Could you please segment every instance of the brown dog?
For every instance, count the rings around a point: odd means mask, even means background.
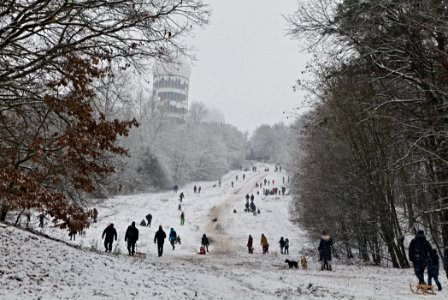
[[[307,270],[307,261],[305,256],[301,256],[300,262],[303,270]]]

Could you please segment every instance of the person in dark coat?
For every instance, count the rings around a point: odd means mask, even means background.
[[[184,197],[184,193],[182,191],[179,196],[179,197],[181,204]]]
[[[96,208],[93,208],[92,216],[93,218],[93,222],[95,223],[97,222],[98,212]]]
[[[146,227],[147,225],[145,221],[146,220],[142,220],[140,223],[140,226]]]
[[[102,238],[106,237],[105,238],[105,240],[104,245],[106,249],[106,252],[110,251],[111,253],[114,237],[116,242],[117,238],[117,232],[115,228],[113,223],[112,223],[103,231]]]
[[[250,200],[253,202],[255,198],[253,194],[252,195],[251,193]]]
[[[151,226],[152,216],[150,213],[148,214],[147,214],[145,218],[146,218],[147,222],[147,226],[149,227]]]
[[[127,229],[125,236],[125,241],[127,241],[127,248],[130,256],[133,256],[135,253],[135,246],[139,236],[139,232],[137,228],[135,226],[135,222],[132,222],[132,223]]]
[[[201,241],[201,245],[206,248],[206,251],[209,252],[208,245],[209,247],[209,241],[207,236],[205,235],[207,234],[203,234]]]
[[[178,185],[174,185],[173,189],[176,194],[178,190]]]
[[[166,237],[166,233],[163,230],[161,225],[160,224],[159,229],[156,233],[154,239],[154,243],[157,243],[158,251],[158,256],[161,257],[163,253],[163,247],[164,241]]]
[[[439,274],[439,257],[436,249],[432,249],[430,253],[430,257],[428,261],[428,285],[432,285],[432,280],[433,278],[438,288],[438,292],[442,290],[442,287],[440,282],[438,278]]]
[[[248,250],[249,255],[250,254],[253,254],[253,238],[250,234],[249,236],[247,244]]]
[[[256,210],[256,206],[253,201],[250,203],[250,210],[251,212],[255,212]]]
[[[197,192],[197,188],[196,184],[193,188],[195,194]]]
[[[289,239],[287,238],[285,239],[284,254],[288,254],[289,256]]]
[[[281,254],[285,254],[284,253],[285,242],[283,237],[281,237],[279,241],[280,248],[281,252]]]
[[[246,202],[249,202],[250,197],[249,194],[246,194],[245,199],[246,197]]]
[[[199,186],[198,189],[198,193],[201,193],[201,186]]]
[[[410,242],[409,249],[409,260],[413,263],[415,274],[418,278],[419,284],[426,284],[424,280],[424,272],[428,262],[432,248],[430,244],[426,239],[424,232],[421,230],[419,230],[416,235],[414,239]]]
[[[333,247],[333,242],[330,235],[325,231],[323,231],[318,249],[320,255],[320,259],[322,262],[321,270],[332,270],[331,262],[331,258]]]
[[[448,244],[445,248],[444,253],[444,266],[446,273],[447,279],[448,277]]]
[[[170,244],[171,243],[173,251],[175,248],[175,243],[177,238],[177,234],[174,229],[175,228],[171,228],[170,230],[169,239]]]

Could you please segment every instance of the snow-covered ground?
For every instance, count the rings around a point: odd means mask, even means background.
[[[66,232],[47,225],[42,232],[65,242],[55,241],[9,226],[0,226],[0,299],[279,299],[416,299],[420,297],[410,293],[409,284],[415,280],[411,269],[401,270],[377,267],[346,266],[335,263],[333,272],[320,271],[316,253],[309,255],[309,248],[315,249],[318,241],[308,241],[304,232],[290,222],[289,214],[290,196],[263,196],[254,185],[266,179],[275,181],[274,186],[280,187],[286,173],[267,171],[259,164],[257,172],[232,171],[222,178],[221,188],[216,182],[197,182],[180,188],[179,193],[170,192],[116,197],[98,204],[99,220],[89,228],[84,236],[76,235],[76,241],[70,241]],[[153,214],[152,227],[138,227],[140,234],[137,251],[147,253],[146,259],[128,257],[123,233],[133,220],[138,225],[147,213]],[[153,241],[155,232],[160,224],[168,234],[172,226],[183,240],[174,251],[166,240],[163,257],[157,257],[157,250]],[[118,232],[118,242],[114,242],[114,248],[120,255],[103,253],[102,231],[112,221]],[[286,258],[298,260],[301,255],[307,255],[309,270],[289,270],[284,262]],[[243,211],[246,193],[255,195],[255,203],[262,213],[255,216]],[[205,255],[196,255],[203,232],[211,239],[210,252]],[[290,240],[290,255],[279,254],[278,241],[282,235]],[[260,237],[264,232],[271,246],[269,255],[261,255]],[[179,194],[182,190],[186,194],[181,207],[186,217],[185,225],[180,226]],[[255,254],[248,254],[246,245],[249,233],[254,237]],[[445,290],[430,299],[445,299],[447,294]],[[194,184],[202,187],[201,194],[193,193]],[[442,285],[447,281],[441,275]],[[231,180],[236,184],[232,189]],[[244,172],[247,179],[242,179]]]

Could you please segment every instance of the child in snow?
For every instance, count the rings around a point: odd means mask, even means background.
[[[432,280],[433,278],[440,292],[442,288],[438,278],[439,274],[439,257],[436,249],[432,249],[430,252],[430,258],[428,261],[428,285],[432,285]]]
[[[203,234],[201,241],[202,248],[203,247],[205,248],[208,253],[209,251],[208,247],[209,245],[209,241],[207,236],[205,235],[207,234]]]

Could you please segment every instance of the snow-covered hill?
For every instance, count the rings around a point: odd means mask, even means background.
[[[415,282],[412,270],[399,270],[376,267],[346,266],[335,264],[333,272],[320,272],[316,253],[309,255],[309,249],[315,249],[317,241],[309,241],[303,232],[289,221],[288,207],[291,200],[289,196],[266,196],[258,195],[254,184],[265,179],[276,181],[274,186],[280,187],[287,174],[280,172],[264,172],[260,164],[257,172],[232,171],[223,177],[221,187],[215,182],[201,182],[195,184],[202,187],[201,194],[193,193],[193,183],[181,188],[185,195],[182,206],[187,222],[181,227],[178,195],[173,192],[118,197],[102,202],[97,208],[99,212],[98,223],[92,224],[84,236],[76,236],[76,241],[70,241],[66,232],[47,225],[41,232],[63,241],[56,241],[9,226],[0,227],[0,299],[279,299],[407,299],[420,298],[410,293],[409,282]],[[153,215],[152,227],[138,227],[140,231],[137,251],[147,253],[146,259],[128,257],[123,233],[133,220],[138,224],[148,212]],[[153,240],[158,225],[162,225],[167,234],[172,226],[181,237],[182,243],[173,251],[166,241],[163,256],[158,258]],[[105,254],[100,234],[111,221],[118,230],[118,242],[114,242],[114,247],[121,255]],[[284,262],[286,258],[297,260],[304,254],[308,256],[309,270],[289,270]],[[255,195],[255,203],[262,213],[255,216],[243,211],[246,193]],[[204,256],[196,254],[203,232],[211,239],[210,253]],[[279,255],[278,242],[281,236],[290,238],[290,255]],[[259,243],[262,232],[266,235],[270,244],[270,254],[262,255]],[[254,237],[255,253],[251,255],[247,253],[246,243],[249,233]],[[443,290],[431,299],[445,299],[447,292]],[[242,180],[243,172],[247,177]]]

